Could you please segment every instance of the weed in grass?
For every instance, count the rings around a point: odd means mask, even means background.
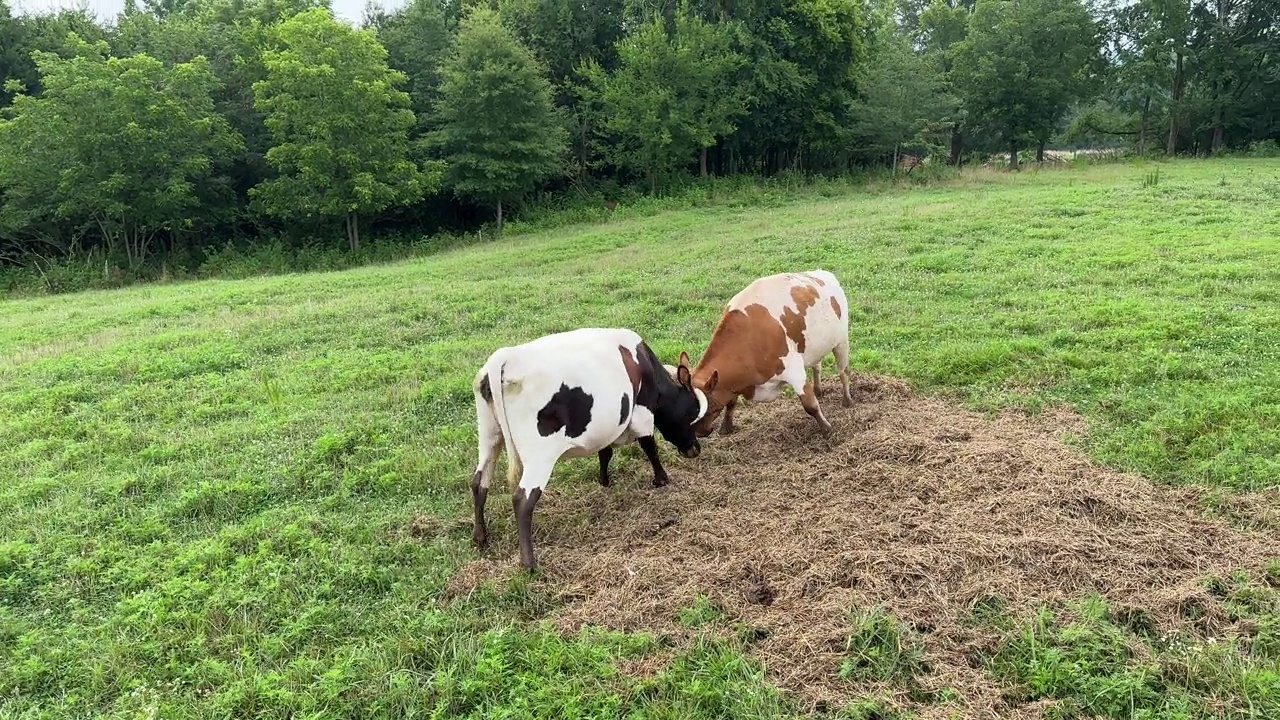
[[[846,644],[846,657],[840,668],[840,676],[853,681],[889,681],[908,682],[929,671],[921,646],[909,637],[893,616],[880,606],[865,610],[859,609],[854,611],[851,619],[853,627]]]

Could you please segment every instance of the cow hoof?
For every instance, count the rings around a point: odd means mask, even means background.
[[[653,482],[653,486],[658,489],[667,485],[669,481],[669,477],[664,475],[660,477],[655,476]]]
[[[733,434],[736,432],[736,428],[732,427],[727,428],[723,427],[718,431],[721,436],[728,436]]]
[[[487,532],[473,532],[472,543],[476,548],[482,551],[487,549],[488,543]]]
[[[611,479],[606,476],[599,479],[599,484],[603,487],[610,487],[611,483]]]
[[[851,408],[854,404],[852,399],[846,396],[842,401],[842,406],[846,408]]]

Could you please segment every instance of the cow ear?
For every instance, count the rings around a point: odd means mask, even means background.
[[[679,366],[688,366],[690,363],[690,361],[686,351],[682,351],[679,358]]]
[[[677,369],[677,379],[680,384],[687,389],[692,389],[691,375],[687,365],[682,362]]]
[[[704,393],[710,393],[714,391],[718,382],[718,370],[714,370],[703,389]]]

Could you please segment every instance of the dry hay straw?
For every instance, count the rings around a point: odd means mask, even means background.
[[[793,397],[738,410],[736,434],[709,438],[699,459],[685,461],[663,446],[672,484],[653,490],[648,465],[638,453],[608,489],[589,482],[551,484],[534,518],[542,588],[561,602],[553,618],[566,631],[593,624],[620,630],[649,630],[679,639],[697,632],[681,626],[677,614],[703,593],[727,612],[726,633],[739,621],[768,633],[748,647],[770,677],[809,707],[838,706],[870,691],[894,692],[886,687],[856,686],[838,677],[853,610],[881,603],[910,627],[920,628],[933,670],[923,686],[958,690],[966,717],[1037,716],[1043,704],[1008,707],[977,658],[997,640],[992,631],[965,621],[975,604],[994,597],[1021,616],[1040,603],[1058,603],[1098,591],[1116,605],[1146,608],[1159,628],[1176,629],[1189,603],[1210,614],[1199,623],[1225,622],[1200,583],[1202,576],[1259,567],[1280,538],[1274,529],[1247,533],[1199,514],[1199,490],[1155,486],[1139,477],[1098,467],[1060,440],[1064,428],[1080,433],[1085,423],[1067,411],[1055,411],[1035,420],[1015,411],[988,418],[941,399],[917,396],[903,383],[889,378],[858,376],[853,409],[841,408],[835,379],[827,377],[823,408],[835,431],[824,439]],[[453,582],[455,593],[518,572],[518,554],[512,521],[486,556],[463,568]],[[956,712],[957,707],[915,707],[924,715]],[[490,518],[508,506],[491,502]],[[896,701],[913,706],[900,690]]]

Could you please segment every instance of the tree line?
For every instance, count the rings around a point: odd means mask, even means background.
[[[1054,143],[1102,143],[1149,154],[1216,153],[1280,140],[1280,0],[1140,0],[1112,5],[1070,0],[417,0],[391,12],[370,5],[357,26],[335,19],[326,0],[131,0],[113,22],[100,24],[83,10],[17,15],[0,1],[0,262],[94,255],[131,270],[178,258],[197,263],[204,247],[231,238],[247,246],[270,239],[345,237],[345,247],[357,252],[368,233],[420,232],[502,221],[512,206],[577,190],[607,197],[629,186],[654,195],[689,176],[837,174],[870,165],[894,163],[902,153],[956,166],[983,154],[1002,154],[1013,167]]]

